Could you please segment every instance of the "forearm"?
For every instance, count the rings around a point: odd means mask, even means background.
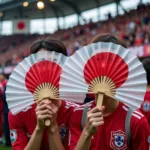
[[[30,140],[24,150],[40,150],[41,141],[42,139],[43,131],[40,130],[36,127],[32,135]]]
[[[58,125],[54,125],[56,126],[54,127],[53,128],[49,130],[49,146],[50,144],[49,149],[52,150],[65,150],[65,148],[63,146],[59,132],[59,128]]]
[[[84,129],[81,135],[75,148],[75,150],[89,150],[92,136],[89,135],[88,132],[84,131],[86,130]]]

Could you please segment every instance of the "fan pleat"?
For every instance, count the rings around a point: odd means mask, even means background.
[[[81,85],[70,83],[66,83],[65,86],[63,82],[60,83],[61,88],[63,85],[64,88],[68,88],[69,91],[69,88],[74,88],[72,87],[77,88],[81,90],[84,89],[82,90],[87,90],[87,88],[83,87],[79,86]]]
[[[82,72],[79,71],[81,70],[75,70],[70,64],[70,63],[66,65],[66,71],[70,70],[69,71],[69,72],[73,72],[78,76],[82,76]]]
[[[24,85],[24,78],[18,80],[17,75],[16,75],[14,76],[13,76],[9,79],[12,84],[16,84],[16,83],[21,86],[22,86],[23,83]]]
[[[138,80],[143,82],[143,83],[147,82],[145,80],[146,76],[145,72],[139,72],[141,73],[135,72],[133,74],[129,74],[129,77],[128,82],[132,82],[130,81],[136,82],[137,80],[138,78]]]
[[[66,71],[67,70],[63,70],[63,74],[64,72],[65,76],[62,75],[61,77],[63,81],[63,77],[64,79],[68,78],[71,78],[73,82],[74,81],[76,82],[75,80],[72,79],[77,79],[77,82],[85,83],[84,82],[86,81],[84,79],[74,73]],[[61,84],[61,79],[60,82]]]
[[[22,86],[17,85],[16,87],[14,84],[9,83],[8,86],[9,86],[9,90],[12,91],[19,91],[17,90],[22,91],[26,90],[26,88]]]
[[[25,97],[20,96],[12,97],[8,97],[7,100],[11,102],[11,101],[15,102],[16,101],[25,101],[31,99],[29,100],[33,100],[33,96],[31,95],[28,96],[28,95]]]
[[[68,76],[64,76],[63,79],[64,82],[68,82],[69,83],[70,82],[74,84],[78,84],[78,85],[82,86],[86,85],[82,82],[78,81],[71,80],[73,79]]]
[[[116,99],[119,100],[120,100],[124,103],[136,109],[140,107],[138,106],[141,105],[141,102],[137,101],[133,99],[131,99],[127,101],[127,100],[126,96],[125,99],[123,96],[117,95]]]
[[[21,92],[23,91],[19,91],[15,93],[13,92],[15,91],[7,91],[7,95],[8,93],[10,97],[11,95],[12,97],[16,95],[16,96],[20,95],[18,96],[23,96],[23,97],[30,94],[29,93],[28,91]]]
[[[32,105],[34,104],[32,102],[28,102],[28,103],[21,104],[17,106],[10,108],[8,108],[12,111],[14,115],[20,112],[20,110],[23,110],[27,108]]]
[[[32,102],[33,105],[34,103],[33,99],[32,101],[33,98],[31,99],[26,100],[28,99],[24,99],[24,101],[18,101],[20,100],[17,101],[19,106],[20,105],[21,105]],[[14,103],[16,101],[10,101],[10,108],[9,106],[10,109],[16,106]]]

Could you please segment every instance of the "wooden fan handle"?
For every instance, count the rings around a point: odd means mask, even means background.
[[[45,124],[46,126],[50,126],[50,122],[51,123],[49,119],[47,119],[46,121],[45,119]]]
[[[97,106],[102,106],[104,95],[105,94],[99,93],[98,93]]]

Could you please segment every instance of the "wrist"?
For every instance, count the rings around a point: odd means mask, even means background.
[[[92,138],[93,134],[91,134],[88,130],[87,128],[86,130],[86,126],[83,131],[85,138],[88,138],[86,139],[91,138]]]
[[[39,133],[44,131],[44,128],[42,128],[37,125],[35,129],[36,132]]]
[[[60,128],[58,127],[57,123],[56,123],[52,125],[50,125],[49,130],[50,133],[53,134]]]

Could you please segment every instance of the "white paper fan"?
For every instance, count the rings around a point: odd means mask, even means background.
[[[59,53],[46,51],[42,51],[35,54],[33,54],[26,58],[21,62],[19,63],[12,73],[10,77],[7,85],[6,94],[6,98],[8,105],[9,108],[12,113],[15,114],[35,103],[34,99],[35,100],[41,100],[45,98],[50,98],[48,97],[55,99],[59,98],[59,85],[60,75],[62,71],[62,67],[67,58],[67,57]]]
[[[100,42],[92,45],[86,46],[75,52],[75,54],[70,57],[66,62],[63,68],[63,71],[61,75],[60,84],[60,98],[73,101],[79,103],[83,103],[84,100],[87,93],[100,93],[101,97],[104,94],[108,96],[121,101],[135,108],[139,108],[143,100],[146,89],[146,74],[144,70],[142,65],[138,59],[133,53],[126,49],[121,46],[111,43]]]

